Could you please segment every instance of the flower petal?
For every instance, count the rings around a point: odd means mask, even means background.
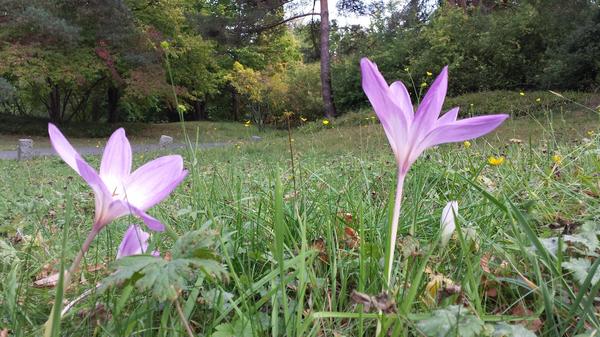
[[[420,147],[423,151],[426,148],[440,144],[454,142],[458,142],[479,137],[484,135],[492,131],[500,125],[505,120],[510,116],[503,114],[497,114],[499,115],[480,116],[461,120],[447,124],[441,125],[432,130],[421,142]]]
[[[448,67],[445,66],[435,80],[426,94],[418,108],[415,115],[414,124],[412,128],[413,132],[413,137],[419,137],[416,135],[425,135],[434,127],[435,123],[439,116],[447,92],[448,72]]]
[[[133,207],[132,206],[132,210],[136,216],[140,217],[144,222],[151,230],[161,232],[165,230],[165,227],[160,221],[141,210],[137,208]]]
[[[125,192],[128,203],[143,211],[147,210],[168,196],[187,175],[187,171],[183,170],[183,160],[181,156],[177,155],[164,156],[147,163],[132,173],[129,177],[125,184]]]
[[[76,159],[77,168],[79,173],[92,189],[94,191],[95,199],[95,214],[94,227],[101,228],[106,224],[104,220],[111,205],[112,199],[111,193],[110,193],[102,180],[96,171],[84,161],[79,159]]]
[[[450,239],[456,227],[455,222],[455,217],[458,213],[458,205],[456,201],[449,201],[443,210],[441,219],[440,223],[442,232],[441,237],[442,242],[442,246],[446,245]]]
[[[454,122],[457,120],[459,109],[459,107],[455,107],[447,112],[438,119],[436,123],[436,126],[440,126],[446,124]]]
[[[383,127],[392,148],[397,157],[401,156],[400,152],[403,148],[401,145],[406,143],[408,123],[404,113],[401,107],[397,105],[395,101],[400,102],[400,99],[391,100],[391,92],[385,80],[379,71],[376,65],[366,58],[362,58],[361,61],[362,87],[378,117]],[[397,87],[394,91],[400,91]]]
[[[414,113],[412,102],[409,94],[404,84],[400,81],[395,81],[390,87],[390,98],[401,110],[405,117],[406,121],[412,121]]]
[[[127,256],[142,254],[146,252],[148,245],[148,241],[151,235],[142,230],[139,226],[135,225],[130,225],[124,235],[123,239],[120,244],[118,250],[116,258],[117,259]]]
[[[54,124],[50,123],[48,125],[48,131],[51,144],[54,149],[61,158],[71,167],[77,172],[79,173],[78,166],[76,160],[78,159],[84,161],[80,154],[76,151],[60,131]]]
[[[103,179],[108,178],[109,181],[122,181],[130,174],[132,162],[132,153],[130,144],[126,136],[123,128],[120,128],[112,134],[107,143],[104,151],[100,167],[100,175]]]

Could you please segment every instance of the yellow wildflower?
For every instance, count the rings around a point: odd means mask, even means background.
[[[244,124],[245,127],[249,127],[251,125],[251,121],[249,120],[247,120]]]
[[[426,72],[427,76],[432,76],[433,75],[432,72],[428,71]]]
[[[525,96],[525,94],[522,90],[519,94],[521,96]]]
[[[562,162],[562,157],[560,155],[556,154],[552,156],[552,160],[555,164],[560,165]]]
[[[468,149],[469,148],[470,148],[472,144],[470,143],[472,142],[466,141],[463,142],[464,147]]]
[[[165,50],[168,50],[170,46],[169,42],[167,41],[162,41],[160,44],[161,48]]]
[[[409,68],[407,67],[406,67],[403,69],[407,72],[409,72]]]
[[[180,103],[177,107],[177,111],[183,113],[187,111],[187,107],[185,105],[181,104]]]
[[[306,122],[307,120],[308,119],[302,116],[300,116],[300,120],[303,122]]]
[[[595,134],[593,130],[588,130],[587,133],[588,136],[591,137]]]
[[[499,166],[503,164],[505,160],[505,157],[503,156],[497,156],[499,157],[493,156],[489,156],[488,159],[488,163],[493,166]]]
[[[427,85],[427,83],[425,82],[423,82],[419,85],[422,87],[426,87]]]
[[[322,122],[323,125],[326,126],[330,124],[330,121],[328,119],[324,119]]]
[[[539,98],[536,98],[536,102],[539,102],[537,103],[541,102],[541,98],[537,97]]]

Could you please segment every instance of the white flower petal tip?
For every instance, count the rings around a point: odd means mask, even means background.
[[[442,215],[440,223],[441,231],[441,242],[442,246],[446,246],[455,230],[456,226],[455,221],[455,217],[458,213],[458,203],[455,201],[449,201],[442,211]]]

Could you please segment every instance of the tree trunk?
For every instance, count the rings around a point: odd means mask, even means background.
[[[331,79],[330,62],[329,41],[330,27],[329,23],[328,2],[327,0],[320,0],[320,15],[321,19],[320,26],[320,32],[321,36],[320,41],[320,71],[322,90],[322,95],[324,104],[325,114],[327,118],[333,118],[336,114],[336,110],[333,101]]]
[[[200,120],[208,120],[208,113],[207,115],[206,110],[205,105],[206,107],[205,101],[201,100],[196,100],[192,102],[193,110],[193,111],[191,115],[192,119],[197,121]]]
[[[110,85],[107,91],[107,98],[108,120],[109,123],[114,123],[118,122],[119,117],[118,110],[118,102],[120,98],[120,94],[119,90],[116,86]]]
[[[232,105],[234,121],[239,121],[240,115],[240,99],[239,94],[238,94],[236,89],[232,87]]]
[[[50,121],[54,123],[61,123],[61,108],[60,89],[58,85],[51,85],[51,90],[48,97],[48,104],[47,104],[49,116]]]

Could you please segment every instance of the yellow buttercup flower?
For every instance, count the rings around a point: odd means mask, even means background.
[[[556,154],[552,156],[552,160],[555,164],[560,165],[562,162],[562,157],[560,155]]]
[[[322,122],[322,124],[326,126],[330,124],[330,121],[328,119],[324,119]]]
[[[539,102],[537,103],[541,102],[541,98],[537,97],[539,98],[536,98],[536,102]]]
[[[419,85],[422,87],[426,87],[427,85],[427,83],[425,82],[423,82]]]
[[[464,147],[468,149],[469,148],[470,148],[472,144],[468,141],[464,141],[463,143]]]
[[[249,127],[251,125],[251,121],[249,120],[247,120],[244,124],[245,127]]]
[[[503,164],[505,160],[505,157],[503,156],[491,156],[489,157],[488,158],[488,163],[493,166],[499,166]]]
[[[427,73],[426,71],[427,76],[432,76],[433,75],[432,72],[427,71]]]
[[[525,93],[521,91],[519,94],[521,96],[525,96]]]

